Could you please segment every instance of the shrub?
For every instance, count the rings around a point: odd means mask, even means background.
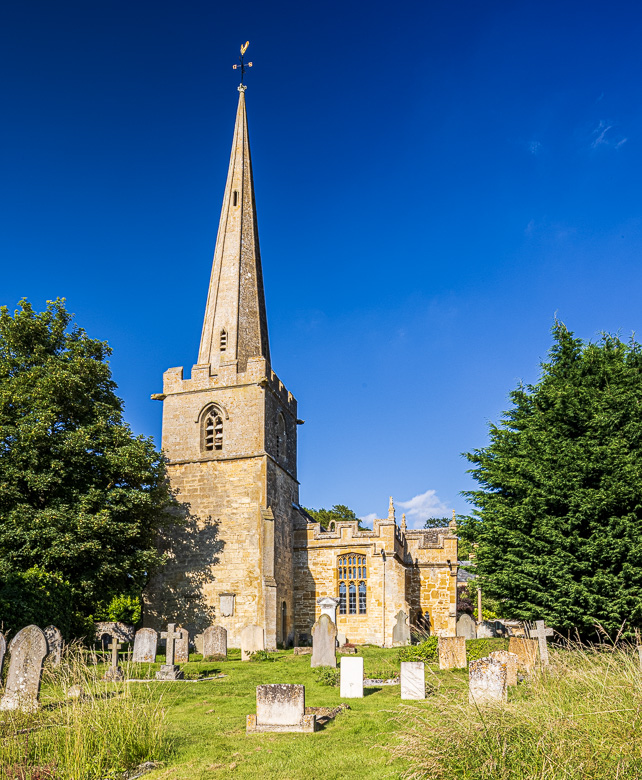
[[[499,650],[508,650],[508,640],[503,638],[489,638],[485,639],[466,640],[466,654],[468,662],[487,657],[491,652]]]
[[[323,667],[317,667],[314,671],[315,680],[321,685],[330,686],[338,686],[340,682],[340,669],[331,667],[321,666]]]
[[[400,649],[398,657],[400,661],[413,661],[436,662],[438,659],[438,638],[435,636],[431,636],[426,639],[417,645],[404,647]]]
[[[250,654],[249,660],[252,662],[259,662],[272,661],[272,662],[277,660],[276,654],[270,652],[266,650],[259,650]]]
[[[142,613],[142,606],[140,597],[137,595],[123,595],[114,596],[108,605],[103,605],[97,612],[95,618],[100,621],[106,621],[121,622],[130,625],[136,625],[140,622]]]

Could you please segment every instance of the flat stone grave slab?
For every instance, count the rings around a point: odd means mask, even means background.
[[[513,654],[517,655],[517,660],[518,668],[524,669],[527,673],[531,673],[536,665],[538,653],[538,641],[535,639],[529,639],[514,637],[509,638],[509,646],[508,651]]]
[[[517,686],[517,673],[518,659],[517,655],[505,650],[497,650],[499,651],[494,651],[489,654],[490,658],[506,665],[507,675],[507,686]]]
[[[203,642],[202,653],[203,657],[227,658],[227,630],[221,626],[211,626],[204,631],[202,641]]]
[[[483,658],[469,663],[469,703],[477,705],[505,703],[507,699],[507,677],[505,664],[490,658]]]
[[[340,698],[363,698],[363,657],[342,657],[340,663]]]
[[[158,634],[153,628],[141,628],[136,633],[134,641],[134,646],[133,650],[132,661],[136,663],[154,663],[156,659],[158,640]]]
[[[263,628],[257,625],[247,625],[241,632],[241,661],[249,661],[252,653],[265,649],[265,636]]]
[[[423,662],[401,662],[400,682],[401,686],[401,700],[418,700],[425,699],[425,666]]]
[[[246,722],[246,733],[269,732],[314,732],[316,727],[316,715],[305,715],[305,685],[278,684],[256,686],[256,715],[248,715]]]
[[[311,663],[311,667],[316,667],[325,666],[336,668],[336,643],[337,629],[328,614],[322,614],[312,628],[313,648]]]
[[[42,630],[33,624],[20,630],[11,641],[9,646],[10,660],[5,690],[0,703],[0,710],[5,711],[20,710],[26,712],[33,712],[39,708],[39,695],[43,665],[48,651],[48,646],[46,638]]]
[[[438,644],[439,665],[441,670],[457,668],[466,668],[467,664],[466,653],[466,641],[465,637],[438,637]]]

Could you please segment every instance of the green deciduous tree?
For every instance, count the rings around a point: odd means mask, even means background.
[[[364,528],[361,521],[351,509],[344,505],[334,505],[330,510],[322,508],[318,509],[304,508],[307,513],[323,526],[327,528],[332,521],[336,522],[343,521],[358,521],[358,528]]]
[[[627,344],[612,335],[603,335],[598,343],[584,344],[556,320],[553,329],[554,343],[536,385],[521,385],[510,394],[512,408],[504,414],[500,425],[490,425],[490,445],[467,454],[480,489],[466,493],[476,508],[475,516],[460,523],[459,532],[476,543],[475,558],[483,593],[501,601],[503,615],[523,619],[543,619],[561,631],[576,628],[586,637],[597,622],[613,635],[625,620],[629,628],[642,626],[642,352],[633,340]]]
[[[160,560],[155,545],[155,534],[173,500],[166,478],[164,461],[149,438],[134,436],[123,418],[121,405],[107,360],[110,350],[106,343],[90,338],[74,324],[62,301],[50,302],[44,312],[37,314],[25,300],[12,316],[5,306],[0,309],[0,582],[17,584],[16,576],[35,568],[54,577],[68,589],[74,611],[89,615],[97,604],[109,602],[113,596],[139,592]]]

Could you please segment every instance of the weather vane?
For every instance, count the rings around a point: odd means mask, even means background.
[[[243,82],[246,69],[252,67],[253,63],[251,62],[245,63],[244,58],[245,53],[249,45],[249,41],[246,41],[246,43],[240,47],[240,51],[241,55],[239,59],[240,64],[234,64],[232,69],[240,69],[241,73],[241,79],[240,86],[244,86]]]

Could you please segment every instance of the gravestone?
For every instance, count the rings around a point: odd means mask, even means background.
[[[404,611],[400,610],[396,616],[396,622],[393,628],[392,637],[392,641],[393,645],[407,646],[410,642],[410,628],[408,624],[408,616]]]
[[[132,658],[133,663],[154,663],[156,659],[158,638],[157,632],[151,628],[142,628],[136,632]]]
[[[175,652],[175,658],[174,663],[176,664],[189,663],[189,632],[185,629],[179,628],[176,630],[180,632],[180,637],[176,640],[174,654]]]
[[[220,613],[222,617],[232,617],[234,614],[234,610],[235,594],[229,593],[220,593]]]
[[[311,667],[326,666],[336,668],[336,642],[337,630],[335,625],[327,614],[322,614],[319,619],[312,628],[313,648],[311,663]]]
[[[642,645],[638,645],[637,648],[639,659],[640,670],[642,671]],[[0,674],[2,669],[1,659],[0,662]]]
[[[317,603],[321,608],[321,615],[326,614],[335,625],[336,623],[336,610],[340,600],[333,597],[325,596],[317,599]]]
[[[499,651],[494,651],[489,654],[490,658],[506,665],[507,677],[507,686],[517,686],[517,671],[518,659],[517,655],[505,650],[497,650]]]
[[[252,624],[245,627],[241,632],[241,661],[249,661],[251,654],[258,651],[265,649],[265,638],[264,629],[256,625]]]
[[[17,710],[28,712],[36,711],[39,706],[38,697],[40,688],[43,663],[48,651],[47,641],[43,632],[36,625],[31,625],[22,629],[12,640],[9,646],[10,660],[5,690],[0,703],[0,711]]]
[[[347,637],[345,633],[338,632],[337,635],[337,643],[339,647],[343,647],[347,642]]]
[[[203,644],[202,653],[203,657],[227,658],[227,630],[221,626],[211,626],[206,629],[203,634]]]
[[[541,620],[535,621],[536,629],[529,629],[529,635],[530,639],[537,639],[539,644],[539,651],[541,663],[544,665],[549,665],[549,660],[547,644],[547,637],[552,636],[554,633],[552,628],[545,627],[545,621]]]
[[[97,641],[106,634],[111,642],[111,636],[117,636],[119,643],[130,643],[134,641],[135,631],[133,626],[121,622],[109,621],[102,621],[95,624]]]
[[[2,678],[2,674],[4,659],[6,652],[6,641],[4,635],[0,633],[0,681]]]
[[[402,700],[414,700],[425,699],[425,666],[423,662],[401,662],[400,683]]]
[[[476,629],[476,638],[480,639],[495,638],[498,636],[497,628],[495,621],[483,621],[477,624]]]
[[[465,613],[458,618],[456,626],[456,635],[459,637],[463,637],[468,640],[476,639],[477,635],[476,624],[473,618]]]
[[[466,653],[466,639],[463,637],[438,637],[438,644],[439,665],[441,670],[457,668],[466,668],[467,664]]]
[[[118,651],[122,645],[117,636],[112,636],[112,640],[108,647],[111,652],[111,661],[110,666],[105,673],[103,679],[107,681],[120,681],[124,679],[124,676],[122,670],[118,665]]]
[[[469,703],[477,705],[489,703],[504,703],[507,699],[507,682],[506,665],[491,658],[483,658],[469,663]]]
[[[248,715],[246,722],[246,733],[269,732],[314,732],[316,725],[316,715],[305,715],[305,685],[278,684],[256,686],[256,715]]]
[[[60,666],[63,646],[63,638],[61,632],[54,626],[47,626],[43,632],[47,640],[48,648],[48,658],[53,666],[56,667]]]
[[[538,649],[538,642],[534,639],[528,639],[515,637],[511,637],[509,641],[509,646],[508,651],[516,655],[518,667],[523,669],[528,673],[532,672],[536,664]]]
[[[167,632],[161,632],[161,638],[166,639],[166,662],[155,675],[156,679],[165,681],[178,680],[184,679],[184,674],[175,663],[175,641],[181,637],[181,630],[175,631],[175,624],[168,623]]]
[[[363,698],[363,657],[342,657],[340,663],[340,698]]]

